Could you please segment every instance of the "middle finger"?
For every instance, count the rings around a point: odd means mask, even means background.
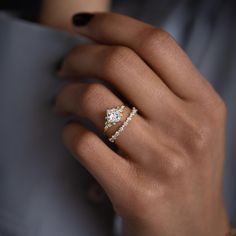
[[[166,103],[170,102],[177,99],[177,97],[152,70],[134,51],[125,47],[109,46],[92,44],[90,45],[85,45],[79,46],[71,51],[64,61],[60,74],[63,77],[72,77],[89,76],[96,77],[109,83],[115,87],[130,103],[139,108],[143,116],[150,118],[153,113],[153,107],[159,107]]]

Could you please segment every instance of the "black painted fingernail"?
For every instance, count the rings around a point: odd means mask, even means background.
[[[81,13],[74,15],[72,19],[73,24],[76,26],[86,26],[91,20],[94,16],[94,14],[88,13]]]

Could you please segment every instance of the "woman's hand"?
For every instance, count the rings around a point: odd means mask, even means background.
[[[109,13],[100,13],[93,15],[81,14],[74,18],[77,32],[96,41],[96,44],[81,45],[73,49],[65,59],[60,73],[61,77],[72,77],[78,79],[78,83],[71,84],[62,89],[58,96],[55,108],[57,112],[73,114],[90,119],[101,133],[104,125],[105,110],[125,103],[138,108],[139,112],[116,140],[120,153],[116,153],[99,138],[96,134],[77,123],[66,124],[63,135],[65,144],[74,155],[90,172],[102,186],[108,195],[116,211],[124,219],[125,235],[145,236],[224,236],[229,231],[229,227],[222,196],[222,171],[223,173],[226,110],[224,102],[194,66],[172,37],[167,33],[142,22],[120,15]],[[118,93],[113,92],[102,84],[86,84],[80,83],[80,77],[95,77],[115,88]],[[109,128],[107,136],[110,137],[121,124]],[[125,118],[129,113],[131,109],[125,109]]]

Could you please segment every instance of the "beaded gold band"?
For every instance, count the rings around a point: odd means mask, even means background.
[[[116,131],[114,135],[113,134],[111,138],[109,138],[109,141],[113,143],[115,142],[115,141],[124,130],[126,126],[127,127],[129,123],[137,113],[139,111],[134,107],[133,107],[131,112],[125,121],[120,128]]]
[[[104,133],[111,127],[115,125],[120,121],[121,121],[122,115],[123,117],[123,112],[125,108],[125,107],[126,106],[122,105],[111,109],[107,109],[106,114],[105,120],[106,120],[104,129]]]

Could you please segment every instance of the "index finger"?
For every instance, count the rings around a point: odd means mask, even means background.
[[[87,14],[86,13],[74,15],[73,22],[76,27],[77,32],[94,40],[100,43],[125,46],[130,48],[136,52],[161,78],[168,87],[179,97],[188,99],[203,96],[204,91],[201,91],[201,96],[198,91],[207,85],[203,77],[194,66],[189,58],[172,37],[166,32],[162,30],[145,23],[129,17],[113,13],[105,13]]]

